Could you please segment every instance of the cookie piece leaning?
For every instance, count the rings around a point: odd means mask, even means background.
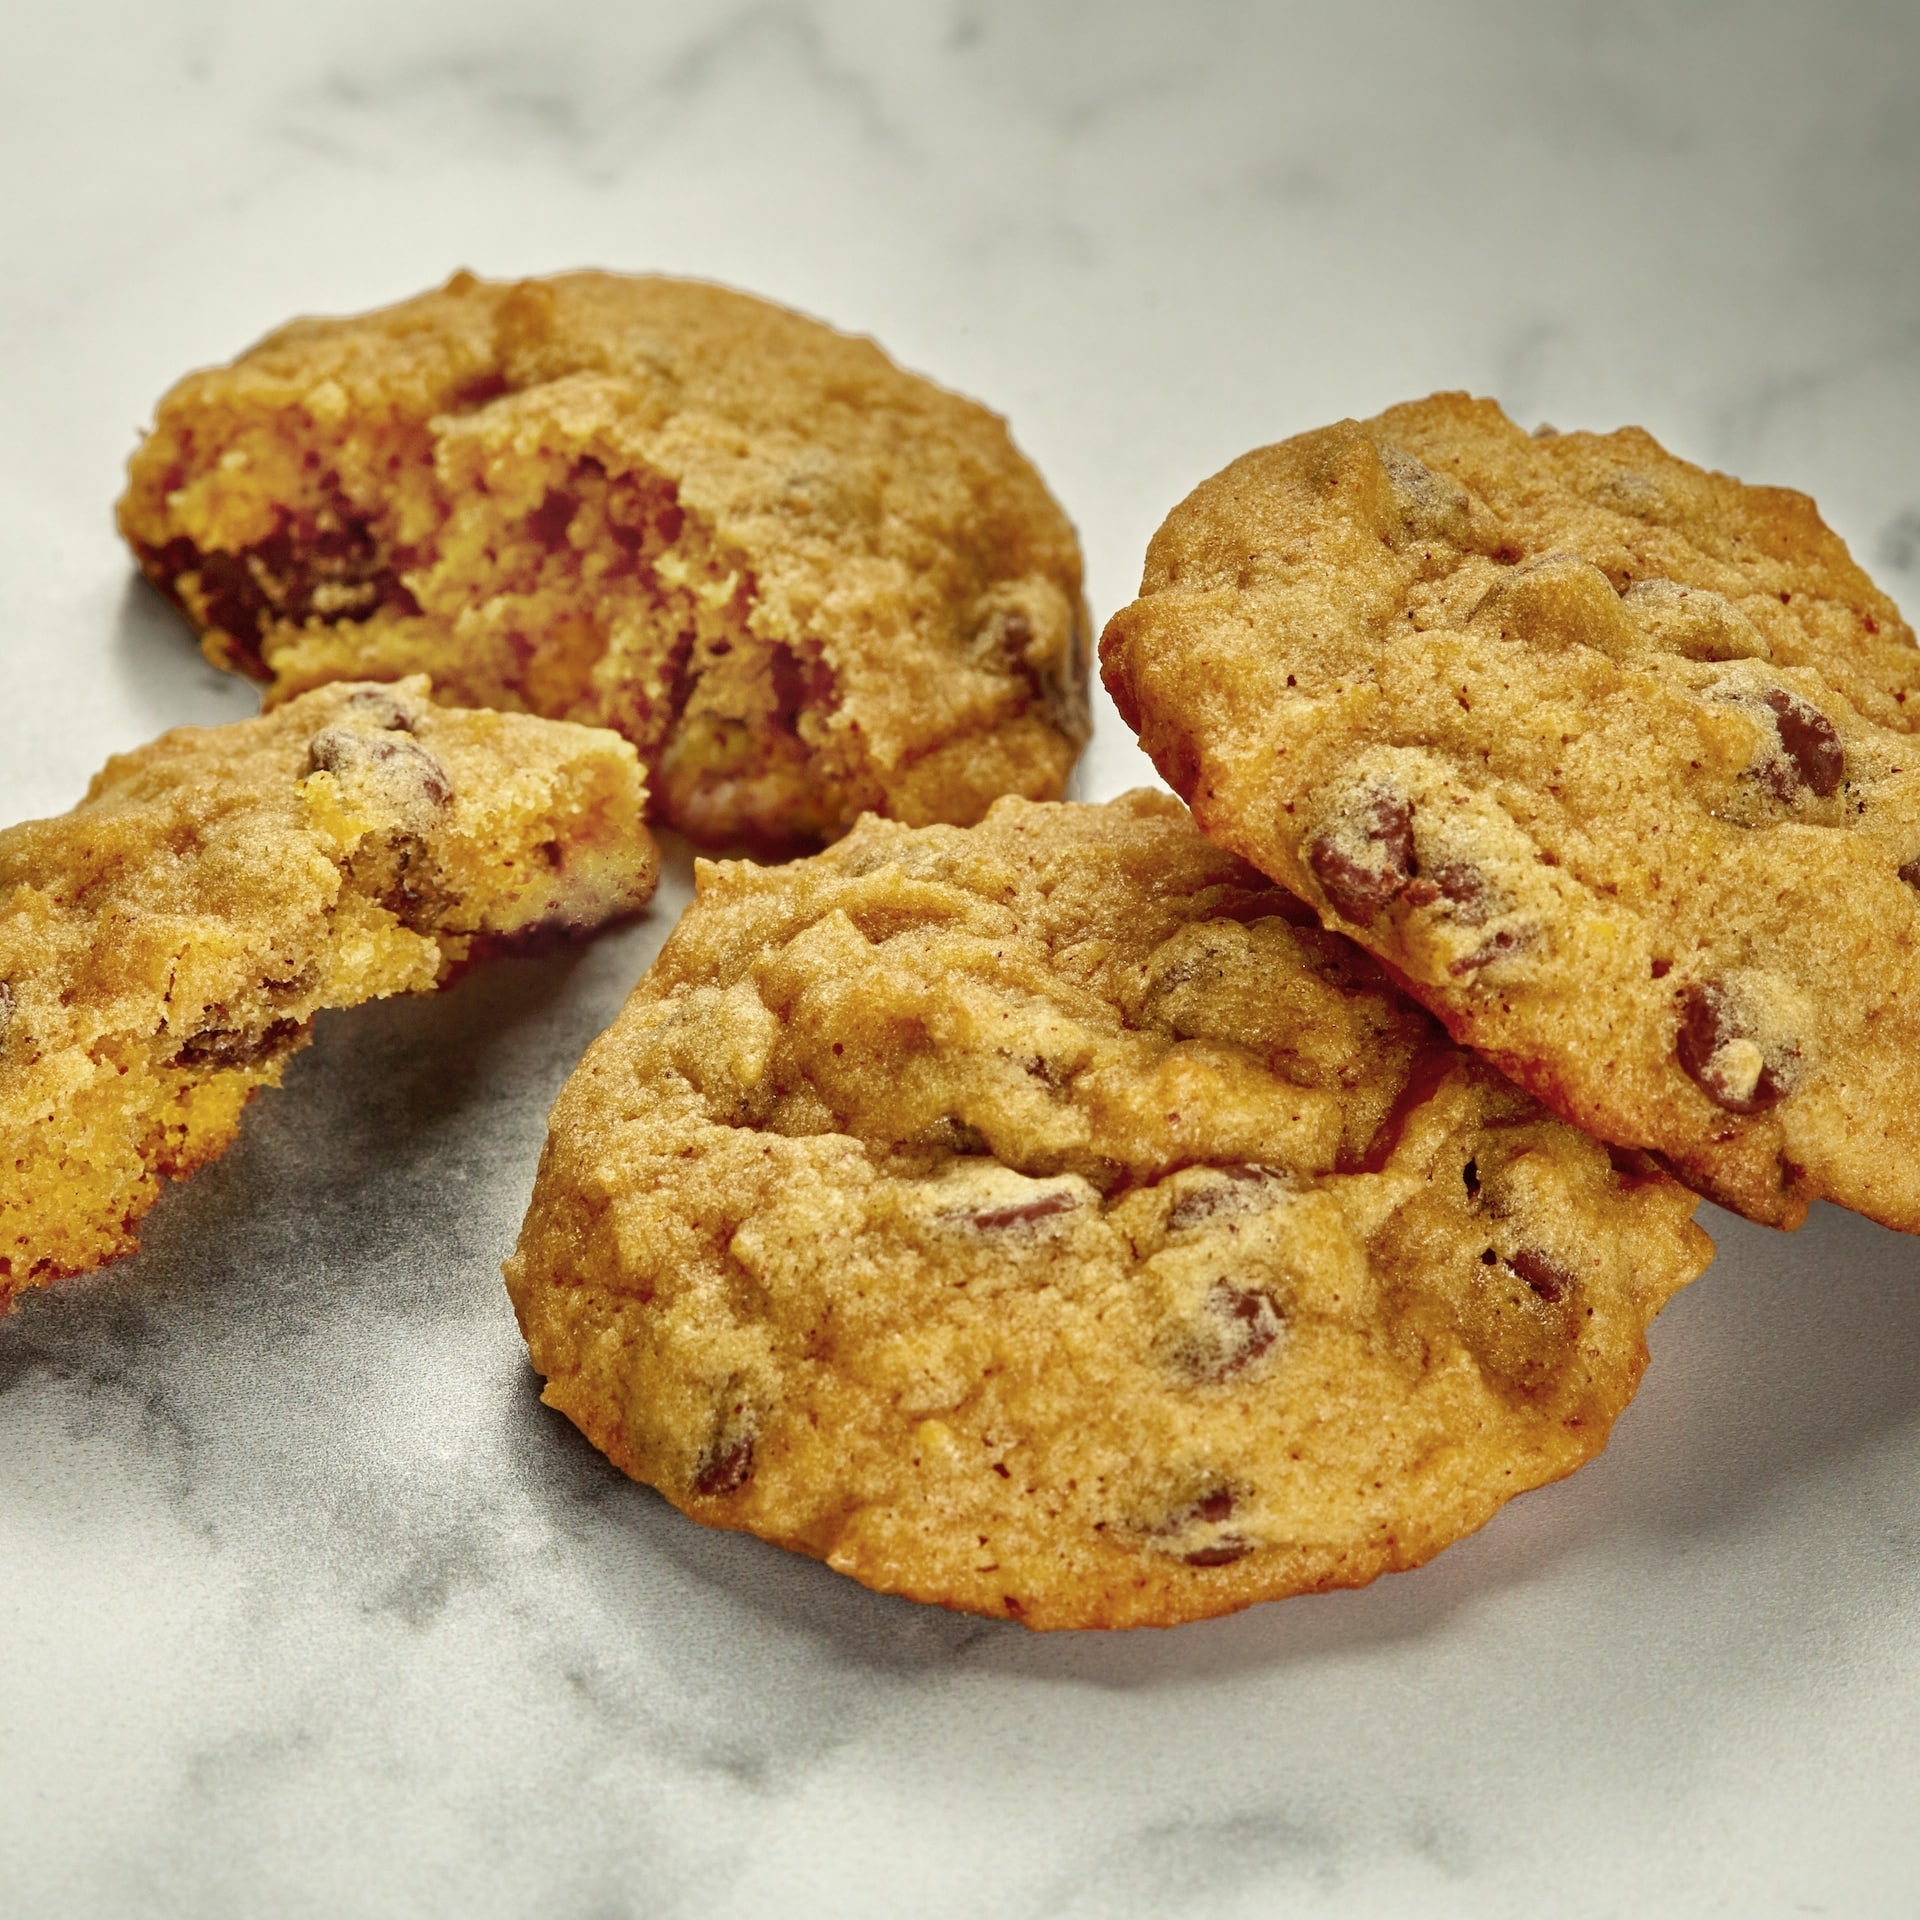
[[[1569,1472],[1600,1449],[1645,1366],[1647,1323],[1711,1255],[1685,1190],[1645,1164],[1621,1164],[1462,1051],[1346,940],[1288,919],[1299,906],[1201,837],[1175,801],[1142,792],[1102,807],[1001,802],[979,828],[911,830],[869,819],[829,853],[780,870],[701,865],[698,896],[623,1013],[563,1090],[507,1282],[546,1395],[617,1463],[705,1524],[750,1530],[888,1591],[1042,1627],[1171,1624],[1419,1564],[1521,1491]]]
[[[658,859],[643,823],[645,792],[634,750],[614,733],[513,715],[439,709],[418,677],[396,684],[342,684],[301,697],[269,715],[213,729],[179,729],[108,763],[72,813],[0,831],[0,1312],[17,1292],[134,1250],[136,1225],[169,1177],[187,1173],[225,1149],[252,1094],[279,1081],[286,1058],[308,1041],[315,1011],[442,984],[454,968],[494,947],[554,932],[584,932],[640,907],[653,891]]]
[[[974,822],[1001,793],[1057,797],[1088,731],[1089,631],[1074,531],[997,416],[897,367],[872,343],[729,289],[662,278],[576,273],[509,285],[458,274],[444,289],[365,316],[294,322],[226,366],[190,375],[167,394],[132,466],[119,521],[143,568],[196,622],[211,658],[272,680],[272,699],[333,679],[430,672],[444,699],[614,726],[641,749],[658,817],[706,843],[789,848],[835,838],[867,807],[912,822]]]
[[[1821,1195],[1907,1231],[1920,1230],[1920,965],[1920,655],[1909,630],[1802,496],[1705,473],[1667,455],[1642,431],[1528,437],[1489,403],[1445,395],[1252,452],[1194,491],[1155,536],[1140,596],[1105,631],[1102,670],[1122,712],[1210,835],[1250,859],[1379,956],[1451,1029],[1566,1117],[1620,1146],[1657,1152],[1697,1188],[1754,1219],[1792,1227]]]

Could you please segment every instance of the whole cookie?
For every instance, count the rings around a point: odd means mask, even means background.
[[[228,365],[188,376],[167,395],[132,467],[118,518],[144,569],[199,626],[210,658],[271,680],[270,700],[332,680],[429,672],[445,700],[614,726],[641,750],[658,817],[707,843],[784,848],[832,839],[869,807],[911,822],[974,822],[1001,793],[1056,797],[1087,734],[1088,638],[1072,527],[993,413],[898,368],[874,345],[760,300],[707,284],[589,272],[508,284],[458,274],[441,290],[362,317],[295,321]]]
[[[73,812],[0,831],[0,1313],[18,1291],[133,1250],[136,1224],[172,1178],[224,1151],[252,1094],[279,1081],[286,1059],[308,1040],[315,1011],[436,985],[488,948],[554,930],[583,932],[645,903],[658,863],[643,821],[645,793],[633,748],[613,733],[516,715],[441,710],[421,678],[392,685],[339,685],[298,698],[270,715],[214,729],[182,728],[108,763]]]
[[[886,1590],[1042,1627],[1166,1624],[1410,1567],[1599,1450],[1644,1367],[1647,1323],[1711,1254],[1686,1191],[1644,1163],[1610,1156],[1457,1048],[1348,941],[1287,919],[1299,906],[1201,837],[1175,801],[1143,792],[1101,807],[1000,802],[979,828],[911,830],[869,818],[829,853],[783,869],[701,864],[698,897],[622,1014],[563,1090],[507,1284],[549,1400],[619,1464],[705,1524],[749,1530]]]
[[[1445,394],[1250,453],[1194,491],[1154,538],[1140,596],[1105,631],[1102,670],[1120,708],[1209,835],[1253,861],[1378,955],[1450,1028],[1565,1116],[1619,1146],[1656,1151],[1701,1191],[1755,1219],[1792,1227],[1821,1195],[1909,1231],[1920,1230],[1920,752],[1920,656],[1910,631],[1802,496],[1705,473],[1667,455],[1643,432],[1526,436],[1489,403]]]

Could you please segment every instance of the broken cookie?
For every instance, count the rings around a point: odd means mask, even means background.
[[[187,1173],[229,1145],[246,1102],[307,1042],[316,1011],[442,984],[458,965],[492,948],[555,933],[584,933],[644,905],[658,872],[633,748],[610,732],[514,715],[442,709],[420,677],[391,685],[342,684],[306,695],[263,717],[213,729],[182,728],[108,763],[73,812],[0,831],[0,1311],[21,1291],[132,1251],[136,1227],[167,1179]]]
[[[1057,797],[1088,732],[1088,641],[1078,546],[1069,523],[994,414],[898,368],[872,343],[726,288],[660,278],[578,273],[509,285],[459,274],[441,290],[363,317],[293,322],[227,366],[190,375],[162,399],[154,429],[134,456],[119,521],[144,570],[195,621],[211,659],[270,680],[270,702],[332,680],[429,672],[445,699],[616,727],[640,748],[658,817],[703,842],[789,849],[833,838],[869,807],[912,822],[976,820],[1001,793]]]

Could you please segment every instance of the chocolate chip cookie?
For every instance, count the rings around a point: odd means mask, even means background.
[[[306,695],[261,718],[213,729],[181,729],[109,762],[72,813],[0,831],[0,1312],[18,1291],[127,1253],[162,1184],[219,1154],[233,1138],[244,1105],[307,1040],[316,1010],[434,986],[487,947],[552,931],[587,931],[646,902],[657,874],[636,753],[617,734],[522,716],[440,709],[421,677],[394,684],[342,684]]]
[[[161,401],[156,425],[134,457],[119,522],[147,574],[189,614],[213,660],[269,679],[272,700],[333,680],[430,672],[444,700],[613,726],[640,748],[659,817],[705,843],[784,849],[834,838],[866,808],[911,822],[974,822],[1001,793],[1056,797],[1088,733],[1088,639],[1078,547],[1070,525],[995,414],[899,369],[873,344],[732,290],[666,279],[583,272],[508,285],[461,273],[440,290],[363,317],[296,321],[226,366],[188,376]]]
[[[749,1530],[886,1590],[1041,1627],[1169,1624],[1417,1565],[1525,1489],[1567,1473],[1599,1450],[1644,1367],[1647,1323],[1711,1255],[1690,1195],[1638,1155],[1611,1156],[1455,1045],[1356,948],[1197,831],[1175,801],[1141,792],[1101,807],[1003,801],[973,830],[865,822],[830,852],[781,869],[701,864],[698,896],[624,1011],[563,1091],[507,1283],[547,1397],[615,1461],[704,1524]]]
[[[1445,394],[1250,453],[1194,491],[1153,540],[1140,598],[1111,621],[1101,645],[1104,676],[1122,712],[1209,835],[1251,860],[1376,954],[1453,1032],[1566,1117],[1618,1146],[1655,1151],[1703,1192],[1755,1219],[1792,1227],[1821,1195],[1908,1231],[1920,1230],[1920,668],[1912,633],[1802,496],[1703,472],[1663,452],[1643,431],[1525,435],[1490,403]]]

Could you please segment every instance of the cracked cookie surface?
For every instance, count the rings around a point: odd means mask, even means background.
[[[136,1225],[170,1178],[216,1157],[231,1141],[246,1103],[308,1039],[316,1011],[434,987],[492,946],[592,928],[644,905],[658,872],[637,756],[617,734],[523,716],[438,708],[421,677],[394,684],[341,684],[308,694],[263,717],[212,729],[182,728],[108,762],[74,811],[0,831],[0,1312],[17,1292],[134,1250]]]
[[[659,278],[578,273],[509,285],[458,274],[444,289],[365,316],[293,322],[229,365],[190,375],[167,394],[132,464],[119,521],[143,568],[193,619],[213,660],[270,679],[270,700],[331,680],[429,672],[444,700],[614,726],[641,750],[657,816],[706,844],[793,848],[832,839],[868,808],[911,822],[976,820],[999,794],[1057,797],[1088,731],[1088,642],[1078,546],[1069,523],[993,413],[896,367],[873,343],[724,288]]]
[[[752,1531],[885,1590],[1042,1627],[1168,1624],[1418,1564],[1525,1491],[1596,1454],[1645,1366],[1648,1322],[1712,1252],[1678,1183],[1575,1132],[1455,1045],[1350,942],[1306,924],[1298,903],[1201,837],[1176,801],[1142,792],[1099,807],[1002,801],[978,828],[915,830],[869,818],[829,852],[778,870],[701,863],[698,895],[616,1024],[592,1048],[557,1102],[532,1202],[506,1279],[546,1395],[618,1464],[703,1523]]]
[[[1802,496],[1704,472],[1663,452],[1643,431],[1527,436],[1490,403],[1446,394],[1250,453],[1196,490],[1154,537],[1139,599],[1108,624],[1102,670],[1123,714],[1209,834],[1252,861],[1385,961],[1450,1030],[1564,1115],[1617,1145],[1657,1152],[1703,1192],[1755,1219],[1792,1227],[1822,1195],[1907,1231],[1920,1230],[1920,662],[1911,631]]]

